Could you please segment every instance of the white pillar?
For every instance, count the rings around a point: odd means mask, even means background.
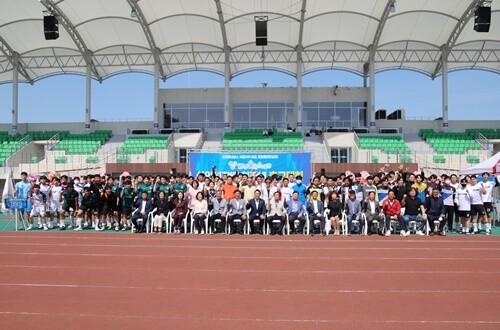
[[[231,108],[230,99],[230,79],[231,81],[230,64],[229,62],[226,58],[225,65],[225,72],[224,79],[225,77],[224,94],[224,128],[229,130],[231,126],[230,121],[230,112]]]
[[[159,63],[155,63],[154,70],[154,119],[153,130],[157,132],[160,127],[160,123],[162,117],[159,110],[159,75]]]
[[[85,101],[86,99],[85,105],[86,103],[85,116],[85,132],[90,133],[91,131],[91,65],[87,63],[86,70],[86,94]]]
[[[301,58],[298,58],[297,63],[296,79],[297,79],[297,103],[295,108],[296,110],[297,126],[297,130],[302,130],[303,128],[303,112],[302,91],[302,62]]]
[[[13,69],[12,92],[12,118],[11,133],[12,135],[16,135],[18,131],[18,84],[19,86],[18,79],[18,75],[19,77],[18,70],[19,56],[16,52],[13,57]]]
[[[448,128],[448,74],[448,69],[447,56],[442,55],[442,61],[441,65],[442,69],[442,130],[447,132]]]
[[[376,131],[375,120],[375,76],[374,63],[374,59],[372,58],[370,59],[369,68],[370,84],[369,89],[370,93],[369,106],[369,115],[370,121],[369,125],[370,131]]]

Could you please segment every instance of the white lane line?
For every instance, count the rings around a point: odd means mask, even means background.
[[[398,270],[394,271],[388,270],[302,270],[271,270],[267,269],[263,270],[247,269],[192,269],[178,268],[148,267],[124,267],[74,266],[55,266],[43,265],[39,266],[29,265],[6,265],[0,264],[0,268],[16,268],[39,269],[84,269],[107,270],[143,270],[160,271],[183,272],[188,272],[190,273],[197,272],[233,273],[263,273],[267,274],[272,273],[284,273],[291,274],[295,273],[302,274],[480,274],[484,275],[491,274],[500,274],[500,271],[482,271],[478,270],[464,271],[442,271],[428,270],[408,271]]]
[[[176,241],[207,241],[211,242],[215,241],[228,242],[260,242],[283,243],[342,243],[350,242],[357,243],[398,243],[407,242],[424,244],[433,243],[448,243],[471,244],[484,243],[499,244],[500,240],[493,240],[494,236],[477,236],[461,237],[458,239],[448,239],[424,238],[420,239],[404,238],[397,236],[389,238],[383,238],[375,237],[373,240],[368,237],[361,239],[354,237],[338,237],[332,238],[332,236],[313,238],[305,236],[287,236],[267,239],[266,236],[261,236],[238,238],[241,236],[222,236],[218,235],[212,236],[194,236],[190,234],[180,237],[167,234],[159,235],[152,235],[144,234],[137,238],[137,235],[96,233],[82,236],[82,233],[75,233],[72,235],[41,235],[33,233],[24,233],[26,234],[6,235],[0,235],[0,238],[41,238],[50,239],[111,240],[125,240],[129,242],[148,240],[147,241],[169,242]],[[485,238],[485,240],[480,240],[480,238]],[[452,237],[459,238],[457,235]]]
[[[100,318],[124,319],[153,320],[188,321],[223,322],[235,322],[244,323],[248,322],[269,323],[294,323],[298,324],[302,323],[309,324],[350,324],[354,323],[363,324],[467,324],[471,325],[490,324],[500,324],[500,321],[494,320],[404,320],[368,320],[348,319],[344,320],[324,319],[277,319],[249,318],[205,317],[187,317],[175,316],[153,315],[134,315],[100,314],[70,313],[54,313],[26,311],[0,311],[0,315],[29,316],[59,317]]]
[[[312,260],[347,260],[351,261],[358,260],[373,260],[373,257],[340,257],[336,256],[328,257],[297,257],[275,256],[277,257],[267,256],[258,257],[252,256],[219,256],[211,255],[207,256],[195,255],[175,255],[153,254],[133,254],[129,255],[105,253],[65,253],[43,252],[0,252],[0,255],[11,255],[34,256],[74,256],[78,257],[82,256],[89,257],[122,257],[157,258],[180,259],[213,259],[218,260],[222,259],[247,260]],[[449,260],[453,261],[468,260],[477,260],[500,261],[500,258],[465,257],[456,258],[450,257],[436,257],[377,257],[376,260],[395,260],[400,261],[402,260],[411,262],[416,261],[422,261]]]
[[[38,287],[88,289],[107,289],[130,290],[157,290],[174,291],[229,292],[253,292],[278,293],[282,292],[293,293],[374,293],[386,293],[405,294],[409,293],[414,294],[443,293],[468,294],[499,294],[500,291],[484,290],[366,290],[344,289],[340,290],[326,289],[279,289],[225,288],[189,288],[153,286],[137,286],[115,285],[98,285],[76,284],[62,284],[40,283],[0,283],[0,286],[13,287]]]
[[[132,248],[169,248],[192,249],[239,249],[262,250],[295,250],[331,250],[335,251],[342,250],[347,250],[352,251],[353,247],[309,247],[285,246],[281,247],[271,246],[224,246],[202,245],[150,245],[131,245],[127,246],[120,244],[92,244],[58,243],[36,243],[0,242],[0,245],[17,246],[54,246],[63,247],[67,246],[90,247],[109,247]],[[363,247],[357,246],[355,250],[387,250],[392,251],[399,250],[436,251],[437,248],[440,251],[448,250],[457,251],[500,251],[500,248],[476,248],[442,247],[438,248],[432,247]]]

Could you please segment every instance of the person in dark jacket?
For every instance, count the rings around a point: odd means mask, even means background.
[[[169,203],[165,197],[166,193],[162,190],[160,190],[158,194],[158,198],[155,200],[154,207],[156,210],[154,214],[153,223],[153,232],[156,233],[161,233],[162,231],[162,227],[164,220],[165,222],[169,211]]]
[[[433,189],[431,194],[432,195],[426,198],[426,209],[428,222],[430,231],[429,235],[432,236],[434,235],[434,230],[435,228],[434,221],[439,221],[438,235],[445,236],[444,227],[446,225],[446,221],[445,216],[446,210],[443,199],[440,195],[438,189]]]

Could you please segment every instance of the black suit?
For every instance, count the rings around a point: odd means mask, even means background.
[[[255,233],[257,232],[262,234],[264,221],[265,219],[266,218],[262,219],[261,216],[265,217],[266,211],[267,213],[265,202],[264,200],[260,199],[259,198],[258,203],[256,199],[251,199],[248,204],[246,208],[250,209],[249,219],[249,223],[251,231],[251,233]],[[258,230],[255,230],[254,225],[254,220],[259,220],[259,226]]]

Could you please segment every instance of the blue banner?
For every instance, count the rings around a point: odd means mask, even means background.
[[[16,209],[20,210],[29,211],[31,210],[31,200],[29,199],[6,199],[5,202],[5,207],[8,209]]]
[[[253,171],[266,177],[276,174],[280,176],[287,176],[292,173],[295,176],[302,175],[304,182],[308,183],[311,176],[311,153],[209,153],[191,152],[189,155],[190,174],[195,175],[201,173],[210,176],[212,172],[212,167],[216,165],[216,173],[229,174],[233,175],[237,171],[242,174],[249,174]]]

